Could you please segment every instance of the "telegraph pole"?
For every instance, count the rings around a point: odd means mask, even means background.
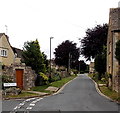
[[[51,76],[51,39],[55,38],[54,37],[50,37],[50,78]]]

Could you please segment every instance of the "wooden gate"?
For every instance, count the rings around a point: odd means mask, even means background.
[[[18,88],[23,89],[23,71],[25,70],[21,69],[16,69],[16,79],[17,87],[20,87]]]

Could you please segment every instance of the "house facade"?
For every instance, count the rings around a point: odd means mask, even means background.
[[[10,66],[12,64],[16,63],[20,63],[21,62],[21,58],[19,54],[17,54],[22,52],[22,50],[15,48],[14,48],[10,45],[9,38],[6,34],[5,36],[5,33],[0,33],[0,61],[2,65]]]
[[[22,89],[27,89],[27,90],[35,86],[34,84],[36,75],[34,70],[30,69],[32,68],[25,65],[25,64],[21,62],[22,58],[22,50],[19,49],[11,46],[9,41],[9,37],[4,33],[0,33],[0,68],[1,66],[2,70],[0,70],[0,75],[4,76],[5,75],[9,77],[9,75],[11,79],[12,77],[12,82],[17,83],[17,87],[21,88]]]
[[[107,47],[107,72],[112,75],[112,79],[109,80],[109,86],[112,86],[112,89],[118,92],[120,88],[120,82],[119,84],[120,75],[118,75],[119,67],[118,61],[116,60],[115,55],[116,42],[119,40],[120,40],[120,8],[112,8],[110,9],[109,18],[109,28],[108,32]]]

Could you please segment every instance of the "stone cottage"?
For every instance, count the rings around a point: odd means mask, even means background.
[[[17,83],[17,87],[18,87],[22,89],[29,89],[34,86],[35,78],[36,76],[35,72],[31,69],[32,68],[25,65],[25,64],[21,62],[22,58],[22,50],[19,49],[11,46],[9,41],[9,37],[4,33],[0,33],[0,64],[2,65],[2,69],[1,74],[4,75],[10,76],[12,77],[12,81],[16,83]]]
[[[119,39],[120,41],[120,8],[112,8],[110,9],[109,18],[109,28],[108,32],[107,47],[107,72],[112,75],[112,79],[109,80],[109,86],[112,86],[112,89],[118,92],[120,88],[120,82],[119,84],[120,75],[118,75],[118,73],[119,65],[117,59],[116,61],[115,54],[116,43]]]

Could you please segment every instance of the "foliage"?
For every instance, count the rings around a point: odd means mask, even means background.
[[[47,72],[49,68],[48,65],[47,55],[43,52],[42,51],[43,59],[44,59],[43,62],[45,65]]]
[[[26,42],[24,43],[23,54],[24,61],[22,62],[26,62],[24,63],[28,66],[31,66],[33,70],[36,70],[34,71],[38,74],[40,72],[45,72],[46,71],[44,61],[43,54],[41,53],[39,43],[37,39],[34,41]]]
[[[52,81],[56,81],[61,80],[61,77],[59,73],[55,73],[53,77],[52,76]]]
[[[102,53],[97,55],[95,58],[95,69],[98,73],[99,75],[98,79],[101,80],[101,76],[105,74],[106,70],[106,47],[104,47],[104,49]]]
[[[76,47],[76,43],[72,43],[74,42],[67,40],[63,42],[59,45],[57,46],[59,47],[55,48],[55,53],[54,51],[55,57],[55,63],[60,66],[66,66],[64,67],[68,68],[69,60],[71,65],[72,65],[72,62],[76,62],[78,60],[79,56],[79,48]]]
[[[103,50],[103,46],[106,46],[107,42],[108,25],[107,24],[103,24],[103,27],[102,25],[98,25],[94,28],[90,29],[87,29],[86,34],[86,35],[81,41],[82,44],[81,53],[87,60],[91,60],[91,58],[95,58],[97,56],[95,55],[101,54]]]
[[[81,61],[76,61],[73,65],[77,70],[83,72],[84,73],[87,68],[87,64],[83,61],[85,60],[79,60]]]
[[[50,83],[50,86],[52,86],[60,88],[61,87],[66,83],[71,80],[75,78],[77,76],[68,76],[70,77],[62,78],[61,80]]]
[[[2,75],[2,83],[12,83],[13,81],[13,77],[12,76]]]
[[[35,83],[35,86],[39,86],[43,85],[48,84],[48,79],[47,75],[43,74],[45,73],[40,72],[39,75],[37,75]]]
[[[120,65],[120,39],[116,44],[115,55],[116,55],[116,59],[117,59]]]

